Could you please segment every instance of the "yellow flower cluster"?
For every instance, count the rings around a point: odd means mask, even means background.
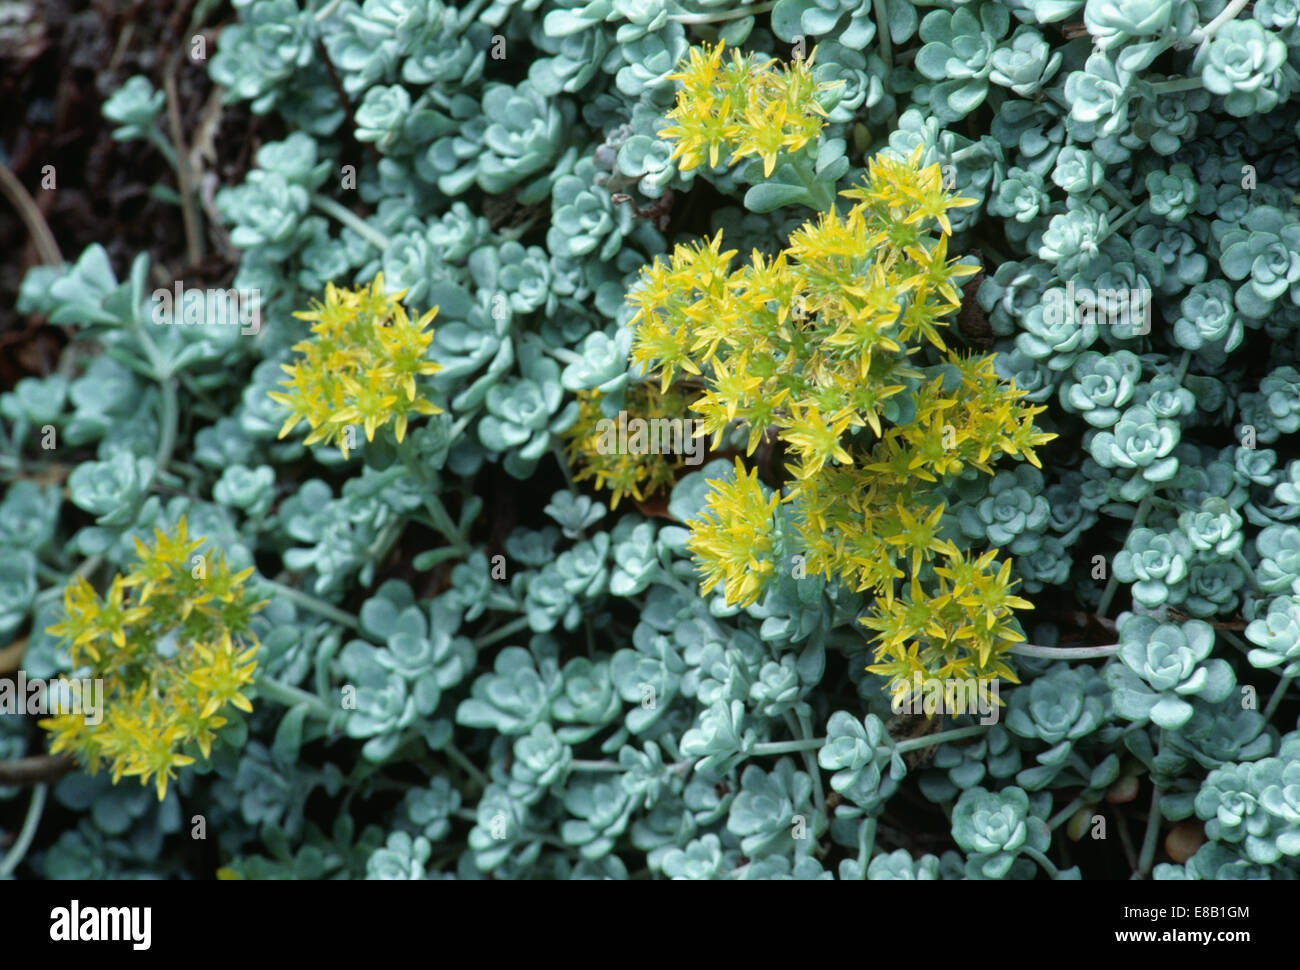
[[[939,549],[946,564],[933,567],[938,580],[937,589],[923,591],[914,573],[905,594],[878,602],[876,613],[860,621],[878,633],[877,663],[867,670],[890,678],[891,689],[902,703],[910,696],[916,674],[950,683],[954,689],[961,681],[1001,677],[1019,684],[1018,678],[999,656],[1008,646],[1024,639],[1010,623],[1012,609],[1032,609],[1031,603],[1011,593],[1010,559],[995,565],[996,549],[975,558],[969,558],[947,542]],[[948,709],[955,713],[966,713],[955,699],[956,689],[947,694]]]
[[[45,632],[66,639],[73,668],[90,667],[89,678],[103,681],[102,710],[61,713],[38,723],[52,734],[51,752],[67,751],[80,757],[93,774],[104,760],[112,765],[114,784],[124,776],[138,776],[143,785],[153,778],[161,801],[175,770],[195,762],[184,750],[191,743],[207,758],[215,732],[227,722],[220,712],[228,705],[248,713],[252,707],[242,690],[253,682],[257,641],[249,629],[252,618],[266,603],[255,601],[243,585],[253,569],[231,573],[222,554],[213,562],[196,553],[205,539],[189,539],[184,516],[171,536],[156,530],[153,546],[135,540],[139,561],[129,576],[116,575],[103,599],[78,575],[64,589],[63,618]]]
[[[666,117],[674,123],[659,131],[660,137],[677,141],[672,158],[680,158],[679,168],[686,172],[699,166],[707,155],[710,166],[717,166],[721,150],[731,151],[728,163],[755,154],[763,159],[765,176],[770,176],[780,153],[797,151],[820,134],[826,113],[815,99],[815,95],[836,85],[818,84],[810,74],[816,52],[784,69],[774,59],[760,63],[752,54],[745,56],[733,50],[731,62],[724,64],[722,40],[711,50],[693,47],[684,71],[667,76],[682,83],[674,108]]]
[[[615,510],[623,495],[630,495],[635,501],[643,501],[671,485],[688,463],[685,444],[675,451],[629,449],[625,450],[606,448],[608,417],[600,410],[605,395],[596,390],[578,391],[579,417],[562,436],[568,441],[566,450],[569,464],[580,469],[574,477],[575,482],[592,480],[596,489],[611,489],[610,507]],[[691,400],[696,397],[675,386],[661,389],[648,382],[638,382],[628,386],[623,407],[627,422],[671,421],[681,424]]]
[[[417,320],[411,320],[400,302],[406,291],[385,296],[382,272],[370,286],[349,290],[327,285],[325,303],[293,316],[313,322],[312,337],[293,346],[302,359],[291,365],[281,365],[291,378],[281,383],[286,393],[269,392],[269,397],[292,412],[278,434],[282,438],[305,419],[312,430],[303,443],[334,440],[346,458],[349,448],[349,427],[361,425],[369,442],[377,428],[394,421],[396,440],[403,441],[410,412],[431,416],[442,412],[417,391],[416,376],[438,373],[442,366],[425,358],[434,333],[425,329],[438,312],[436,307]]]
[[[682,372],[704,380],[705,392],[694,405],[708,434],[717,434],[734,421],[749,427],[748,453],[772,430],[785,446],[790,477],[781,496],[790,509],[787,527],[778,531],[805,556],[804,569],[875,594],[874,613],[862,621],[878,633],[877,668],[899,687],[917,671],[942,678],[1012,676],[999,656],[1023,637],[1013,626],[1012,609],[1031,606],[1011,593],[1010,563],[996,563],[996,549],[970,560],[941,534],[945,503],[936,485],[970,468],[992,475],[992,463],[1005,454],[1039,464],[1034,449],[1055,436],[1034,430],[1033,417],[1045,408],[1021,402],[1024,392],[997,377],[991,357],[965,357],[946,347],[939,328],[961,302],[959,280],[977,270],[947,258],[948,209],[974,203],[944,191],[939,165],[921,166],[919,146],[907,159],[878,155],[869,162],[864,186],[843,194],[858,201],[845,213],[826,211],[793,232],[784,251],[769,259],[754,251],[749,263],[733,270],[719,233],[705,244],[681,246],[646,269],[628,297],[636,309],[633,361],[659,369],[663,388]],[[690,545],[708,590],[722,582],[728,601],[749,605],[761,595],[772,568],[774,517],[756,482],[739,472],[735,483],[719,488],[706,526],[695,525]],[[939,360],[925,368],[917,360],[924,341],[939,351]],[[698,151],[703,129],[689,129],[684,151]],[[679,103],[678,114],[708,113],[715,91],[698,110]],[[689,73],[701,74],[697,56]]]
[[[757,598],[764,580],[773,573],[775,545],[772,522],[781,500],[778,494],[765,497],[756,469],[747,474],[740,458],[735,458],[735,478],[731,481],[715,481],[706,501],[706,509],[699,521],[693,521],[690,547],[701,564],[704,576],[701,590],[706,594],[722,582],[727,603],[748,603]]]

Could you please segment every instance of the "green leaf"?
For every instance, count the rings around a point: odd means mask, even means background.
[[[423,572],[428,570],[440,563],[457,557],[461,552],[454,547],[446,547],[438,549],[428,550],[418,554],[412,559],[412,565],[415,570]]]
[[[807,188],[801,184],[793,185],[772,181],[749,187],[744,198],[744,206],[754,213],[768,213],[783,206],[805,201],[808,196]]]
[[[276,732],[272,748],[273,754],[288,765],[297,761],[302,739],[304,721],[310,709],[309,705],[305,702],[290,709],[281,720]]]

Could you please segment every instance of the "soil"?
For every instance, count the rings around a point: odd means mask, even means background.
[[[158,150],[141,141],[114,141],[114,124],[102,116],[102,103],[131,76],[143,73],[158,91],[171,88],[184,156],[209,203],[217,187],[240,182],[262,140],[258,122],[242,105],[223,106],[206,69],[222,25],[235,19],[228,1],[90,0],[0,0],[0,163],[14,178],[0,177],[0,388],[7,391],[19,378],[53,372],[68,329],[15,310],[19,286],[30,267],[59,258],[72,263],[90,243],[102,243],[120,280],[138,251],[149,251],[159,286],[179,278],[195,286],[225,286],[233,275],[236,255],[220,225],[203,211],[196,213],[198,246],[188,245],[181,208],[164,197],[176,194],[177,176]],[[31,223],[43,222],[58,252],[42,251]]]

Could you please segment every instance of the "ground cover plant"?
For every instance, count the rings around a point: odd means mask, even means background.
[[[0,46],[27,115],[1,138],[12,335],[0,349],[0,878],[661,879],[1294,879],[1300,868],[1300,121],[1300,3],[1293,0],[774,1],[744,6],[700,0],[235,0],[152,10],[153,30],[124,35],[125,13],[98,25],[119,43],[75,56],[77,19],[31,15]],[[53,65],[68,73],[54,100],[36,87]]]

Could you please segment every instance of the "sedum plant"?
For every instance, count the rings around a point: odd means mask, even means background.
[[[786,449],[788,479],[769,495],[754,469],[747,473],[737,457],[733,481],[716,486],[689,540],[706,592],[721,584],[728,603],[754,603],[788,555],[800,555],[807,571],[876,595],[874,612],[862,621],[879,637],[876,671],[902,689],[915,675],[1015,678],[1003,655],[1022,638],[1011,611],[1031,604],[1013,594],[1009,561],[996,563],[997,549],[970,555],[943,535],[944,485],[967,471],[992,474],[991,463],[1006,454],[1038,463],[1033,449],[1053,436],[1034,429],[1032,418],[1044,408],[1022,403],[1017,388],[995,375],[990,357],[966,357],[946,347],[939,328],[960,302],[956,283],[975,269],[947,257],[948,209],[972,203],[943,190],[939,166],[919,167],[919,149],[905,158],[878,156],[870,160],[864,185],[843,194],[859,201],[843,214],[831,209],[793,232],[784,251],[769,259],[756,252],[748,264],[731,270],[732,251],[723,251],[721,232],[706,244],[683,246],[645,270],[629,298],[636,309],[632,359],[638,365],[657,368],[665,392],[676,378],[703,390],[691,408],[702,416],[698,433],[719,436],[735,422],[747,431],[747,454],[770,436]],[[923,365],[922,340],[942,356]]]
[[[301,359],[283,367],[290,379],[280,383],[287,390],[268,393],[270,398],[291,412],[279,432],[280,439],[305,420],[311,428],[304,444],[333,440],[346,458],[357,426],[363,427],[367,441],[373,441],[375,430],[392,422],[398,443],[404,439],[410,413],[429,415],[442,413],[417,386],[417,377],[436,374],[442,367],[425,356],[434,336],[425,330],[438,308],[413,321],[400,301],[406,293],[385,294],[383,274],[378,272],[370,286],[347,291],[327,284],[325,301],[308,311],[293,314],[301,319],[313,321],[313,337],[294,346]]]
[[[145,253],[126,264],[120,239],[29,270],[16,302],[58,361],[11,346],[20,379],[0,396],[0,657],[37,679],[90,673],[90,655],[56,634],[65,588],[108,615],[142,606],[135,543],[184,520],[270,601],[233,640],[232,678],[256,659],[255,711],[221,706],[206,759],[181,704],[162,717],[109,697],[167,761],[166,793],[77,771],[44,787],[9,780],[60,735],[0,716],[0,879],[219,877],[429,879],[1005,879],[1109,877],[1296,879],[1296,679],[1300,674],[1300,459],[1300,256],[1300,22],[1296,0],[777,1],[538,0],[239,0],[194,8],[214,52],[179,68],[180,109],[190,117],[201,71],[282,139],[233,156],[223,136],[193,206],[207,254]],[[121,37],[102,114],[115,149],[176,162],[160,65]],[[1024,683],[1002,683],[1000,717],[894,712],[884,687],[909,670],[969,677],[982,643]],[[183,302],[184,327],[154,325],[149,291],[183,273],[185,289],[220,279],[263,305],[260,333]],[[628,365],[637,311],[627,289],[655,273],[674,285],[655,296],[672,378]],[[685,448],[639,454],[599,445],[619,416],[710,425]],[[309,363],[325,337],[291,314],[331,292],[357,326]],[[1030,404],[1037,432],[1059,435],[1039,468],[998,458]],[[179,661],[178,624],[149,643],[158,677]],[[196,854],[182,819],[194,810],[209,819],[209,851]],[[267,394],[301,398],[309,430],[276,438],[293,408]],[[839,194],[889,170],[886,199]],[[1092,815],[1108,816],[1109,839],[1092,841]],[[422,415],[416,398],[455,412]],[[377,441],[359,445],[368,412]]]
[[[683,451],[702,448],[703,442],[694,445],[685,436],[690,433],[682,418],[693,395],[684,387],[659,388],[653,382],[641,381],[629,387],[621,397],[628,447],[620,447],[618,421],[604,413],[606,396],[598,389],[578,392],[579,412],[574,424],[564,433],[568,461],[581,467],[574,477],[575,482],[591,481],[595,488],[610,490],[610,508],[615,510],[625,495],[639,502],[661,493],[673,484],[690,461]],[[645,438],[644,447],[636,447],[638,432]],[[656,433],[653,442],[649,437],[651,430]]]
[[[138,560],[129,575],[116,575],[103,598],[82,577],[75,577],[64,590],[62,618],[46,632],[65,640],[73,669],[88,668],[90,677],[102,680],[104,711],[63,712],[39,723],[52,734],[51,751],[75,754],[93,775],[105,761],[111,766],[114,784],[124,776],[138,777],[143,786],[153,779],[161,802],[177,769],[194,763],[193,750],[208,758],[218,729],[228,722],[222,713],[229,706],[248,713],[253,707],[243,691],[252,684],[258,643],[251,629],[252,618],[263,605],[243,584],[254,570],[231,571],[223,555],[197,554],[207,539],[190,539],[183,515],[172,532],[156,531],[152,545],[135,539]]]
[[[722,160],[729,165],[741,158],[756,156],[762,160],[764,176],[771,176],[780,153],[797,151],[818,137],[827,113],[814,96],[827,85],[819,85],[811,73],[816,54],[814,50],[807,59],[784,66],[733,50],[731,61],[723,63],[725,40],[711,48],[692,48],[683,70],[667,77],[681,84],[675,108],[665,116],[672,123],[657,133],[674,146],[669,160],[677,159],[680,170],[689,171],[707,162],[713,168]]]

